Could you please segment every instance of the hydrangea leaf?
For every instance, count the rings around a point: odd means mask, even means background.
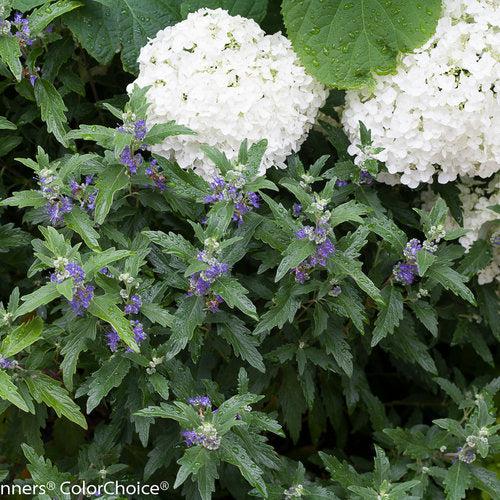
[[[82,1],[68,0],[59,0],[57,2],[42,6],[32,12],[29,17],[29,24],[32,34],[35,35],[39,33],[51,23],[55,19],[83,5]]]
[[[181,5],[181,13],[184,19],[190,12],[194,12],[203,7],[214,9],[221,8],[228,11],[232,15],[240,15],[244,17],[251,18],[259,22],[263,20],[267,12],[268,0],[186,0]]]
[[[432,36],[441,13],[441,0],[418,1],[408,0],[284,0],[282,6],[284,20],[289,38],[307,70],[325,85],[344,89],[361,88],[373,82],[374,73],[386,74],[395,70],[399,52],[408,52],[422,45]]]
[[[131,73],[135,73],[138,67],[137,60],[141,48],[160,30],[181,20],[178,1],[164,0],[89,0],[83,9],[65,16],[65,21],[77,40],[97,61],[103,64],[109,63],[115,54],[121,50],[121,57],[124,69]]]

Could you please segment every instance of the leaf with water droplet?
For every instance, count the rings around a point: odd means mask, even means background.
[[[424,12],[421,2],[411,0],[283,0],[282,10],[287,33],[294,47],[306,69],[325,85],[345,89],[363,87],[373,82],[373,73],[387,73],[396,69],[398,53],[410,51],[424,44],[434,31],[441,13],[441,0],[426,0]]]

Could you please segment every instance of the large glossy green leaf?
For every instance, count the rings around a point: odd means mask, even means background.
[[[191,12],[193,12],[203,7],[214,9],[221,8],[228,11],[232,15],[240,15],[247,18],[252,18],[259,22],[263,20],[266,15],[268,2],[267,0],[185,0],[181,6],[181,13],[185,18]]]
[[[441,13],[441,0],[283,0],[282,10],[288,35],[307,70],[325,85],[344,89],[364,87],[373,81],[373,73],[385,74],[394,71],[399,53],[410,51],[424,44],[433,33]]]
[[[85,6],[77,11],[66,15],[64,20],[80,44],[98,61],[103,64],[109,63],[114,55],[121,50],[121,58],[125,70],[134,74],[137,70],[137,59],[140,49],[160,30],[181,20],[178,0],[87,0]]]

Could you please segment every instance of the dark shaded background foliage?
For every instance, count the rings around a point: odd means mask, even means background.
[[[185,350],[175,356],[179,363],[168,366],[164,372],[172,388],[180,382],[181,366],[192,373],[199,391],[205,390],[230,396],[235,394],[239,367],[244,366],[249,374],[251,392],[266,396],[256,407],[267,413],[273,412],[287,433],[284,437],[268,434],[269,442],[282,459],[282,472],[266,471],[265,482],[276,499],[297,481],[292,477],[299,461],[306,467],[312,486],[309,498],[343,498],[360,493],[349,492],[340,478],[348,467],[329,464],[334,483],[318,456],[319,451],[350,461],[360,473],[371,472],[375,442],[384,448],[396,471],[386,475],[395,481],[428,478],[421,470],[423,463],[441,470],[431,474],[430,487],[412,491],[413,498],[461,498],[461,486],[454,492],[445,483],[452,460],[436,452],[433,458],[406,457],[404,441],[391,440],[381,429],[391,427],[433,426],[437,440],[461,445],[460,439],[441,435],[432,421],[448,417],[460,421],[473,410],[475,393],[497,376],[498,339],[490,329],[496,327],[494,285],[478,286],[473,277],[468,284],[478,299],[478,306],[471,305],[436,284],[429,298],[439,317],[439,334],[434,338],[414,319],[415,334],[437,366],[437,373],[426,371],[412,361],[395,356],[390,346],[370,348],[371,332],[379,310],[372,300],[362,294],[369,320],[362,337],[347,318],[334,317],[335,328],[342,328],[354,360],[354,374],[350,377],[340,369],[337,373],[314,367],[316,398],[311,408],[304,406],[295,360],[281,361],[271,353],[289,342],[298,343],[315,321],[305,298],[295,320],[260,338],[258,350],[264,355],[267,372],[262,374],[239,359],[220,338],[205,336],[203,351],[201,345],[192,345],[193,357]],[[101,458],[105,467],[124,463],[127,467],[112,476],[134,481],[143,477],[144,464],[151,463],[152,448],[160,459],[149,482],[166,479],[173,483],[183,447],[178,445],[179,429],[170,421],[159,421],[151,430],[150,444],[143,446],[132,426],[121,419],[132,411],[126,406],[129,399],[141,401],[140,408],[156,404],[162,399],[153,391],[139,392],[147,380],[143,367],[135,365],[123,384],[113,389],[87,417],[88,431],[76,426],[39,403],[35,415],[26,414],[7,404],[1,406],[0,424],[1,458],[10,480],[27,478],[26,463],[34,461],[18,447],[24,442],[53,462],[62,471],[94,479],[85,454]],[[52,81],[65,101],[68,128],[77,129],[82,124],[95,124],[115,128],[118,121],[102,105],[105,101],[121,108],[127,101],[124,89],[134,76],[125,70],[118,52],[108,64],[99,64],[75,39],[68,28],[79,13],[78,9],[52,22],[53,32],[42,34],[37,44],[39,76]],[[0,194],[3,199],[17,191],[36,189],[33,171],[14,159],[35,157],[39,146],[54,160],[66,154],[102,153],[102,148],[80,138],[64,147],[45,128],[28,78],[16,82],[5,65],[0,65],[0,114],[18,126],[15,131],[1,131]],[[42,237],[36,225],[16,206],[1,207],[1,222],[11,240],[0,238],[0,294],[5,305],[13,288],[19,287],[21,296],[28,294],[45,282],[45,276],[26,277],[34,258],[30,240]],[[109,217],[126,236],[132,239],[144,229],[173,231],[193,242],[193,232],[181,210],[167,208],[162,212],[144,198],[133,195],[117,202]],[[380,203],[386,214],[410,237],[422,238],[421,222],[412,208],[419,207],[420,191],[380,185],[365,189],[354,184],[345,200],[339,194],[335,206],[351,197],[361,202],[366,191],[374,206]],[[61,380],[61,349],[67,340],[66,332],[49,324],[62,314],[50,304],[38,310],[46,322],[47,338],[31,347],[24,361],[55,380]],[[330,155],[326,169],[335,168],[339,160],[345,160],[344,138],[339,130],[316,127],[298,155],[306,167],[323,155]],[[257,276],[261,258],[251,251],[231,271],[247,288],[260,316],[271,307],[265,292],[259,297],[259,279],[271,295],[280,286],[273,283],[273,270]],[[382,289],[399,257],[382,239],[371,233],[361,251],[364,272]],[[79,387],[110,356],[101,337],[106,327],[100,326],[95,343],[80,355],[74,386]],[[222,470],[216,498],[244,498],[251,487],[231,468]],[[171,270],[172,264],[155,245],[142,272],[144,277],[162,281],[161,262]],[[283,29],[279,2],[271,2],[261,25],[268,33]],[[441,194],[456,217],[459,212],[455,187],[434,185],[433,189]],[[458,410],[449,389],[435,380],[436,375],[454,382],[463,392],[464,409]],[[176,300],[183,295],[173,289],[166,293],[161,306],[175,314]],[[468,480],[464,487],[479,487],[491,493],[498,485],[490,474],[484,482]],[[480,465],[494,471],[499,439],[491,438],[492,450]],[[342,103],[342,93],[334,90],[323,112],[335,118],[334,106]],[[289,208],[294,198],[282,188],[278,193],[271,193],[274,200]],[[166,497],[196,498],[196,489],[188,486],[184,493],[171,491]],[[339,238],[353,231],[358,225],[345,222],[337,229]],[[277,184],[289,173],[271,171],[267,177]],[[405,336],[409,325],[405,318],[392,336]],[[366,487],[373,477],[359,476],[351,483]],[[154,340],[159,350],[166,341],[163,332]],[[453,247],[457,257],[454,268],[460,268],[461,248]],[[170,2],[170,11],[180,11],[180,2]],[[17,137],[11,149],[7,147],[7,137]],[[194,210],[200,217],[205,209],[199,203]],[[85,9],[96,8],[95,2],[85,2]],[[267,205],[260,212],[272,218]],[[254,241],[249,250],[256,250],[261,242]],[[390,498],[410,498],[408,492]],[[149,325],[153,333],[161,327]],[[37,470],[47,470],[44,462]],[[73,233],[73,243],[80,239]],[[83,406],[82,397],[75,400]]]

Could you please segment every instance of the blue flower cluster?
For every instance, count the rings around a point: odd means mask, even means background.
[[[212,406],[212,403],[210,397],[205,395],[200,395],[189,398],[188,397],[187,403],[195,407],[205,409]]]
[[[16,38],[22,51],[24,56],[26,57],[25,48],[30,47],[34,44],[35,40],[32,36],[29,19],[19,12],[15,12],[11,20],[0,19],[0,35]],[[32,86],[34,86],[37,79],[40,68],[34,68],[34,73],[30,73],[29,67],[24,67],[22,72],[23,76],[27,78]],[[52,27],[48,26],[45,31],[48,32],[52,31]]]
[[[219,448],[221,440],[214,426],[210,423],[204,421],[205,417],[205,412],[212,406],[212,402],[208,396],[196,396],[188,398],[187,402],[198,410],[198,413],[203,423],[196,429],[190,429],[182,431],[181,435],[184,440],[185,445],[188,447],[199,445],[209,450],[215,450]],[[212,413],[216,413],[218,411],[213,409]]]
[[[406,260],[404,262],[400,262],[395,265],[393,271],[394,281],[407,285],[412,285],[418,272],[418,267],[416,263],[417,255],[422,249],[423,245],[419,240],[414,238],[407,243],[403,253]]]
[[[98,189],[93,186],[94,179],[94,175],[86,175],[84,181],[84,182],[80,184],[73,178],[69,183],[69,185],[74,201],[79,201],[80,207],[84,210],[90,213],[94,210],[95,206],[96,198],[98,193]]]
[[[5,369],[13,369],[17,367],[18,365],[17,361],[8,359],[9,358],[1,357],[0,355],[0,368]]]
[[[128,168],[128,172],[131,176],[137,174],[139,167],[143,164],[144,160],[142,153],[146,147],[142,142],[147,134],[147,126],[145,120],[138,120],[130,123],[125,123],[117,128],[118,131],[125,132],[133,134],[134,140],[132,146],[126,146],[121,153],[119,157],[121,163]]]
[[[166,188],[166,178],[164,174],[160,170],[157,159],[151,159],[148,166],[145,171],[146,175],[152,180],[154,184],[160,191],[164,191]]]
[[[91,214],[94,210],[98,191],[93,184],[94,179],[92,175],[86,176],[83,183],[79,183],[74,179],[70,180],[69,185],[69,189],[71,193],[71,197],[61,193],[61,187],[57,181],[56,175],[49,169],[44,169],[38,173],[37,179],[40,189],[40,191],[47,200],[46,210],[49,217],[50,222],[55,225],[62,223],[64,214],[70,213],[73,209],[76,203],[84,210]]]
[[[364,185],[370,185],[373,183],[374,179],[372,175],[367,171],[366,170],[362,170],[360,171],[359,180],[359,184]],[[349,182],[351,181],[347,180],[338,179],[335,183],[336,187],[342,188],[347,186],[351,183]]]
[[[125,284],[125,289],[121,289],[120,294],[125,301],[124,310],[124,315],[134,315],[139,314],[142,306],[142,299],[137,293],[131,293],[131,289],[136,285],[136,280],[127,273],[119,275],[119,280]],[[134,339],[139,346],[147,337],[142,324],[139,320],[130,319],[130,323],[134,334]],[[120,341],[120,338],[116,330],[113,327],[106,335],[107,345],[112,352],[117,352]],[[99,272],[109,277],[113,276],[108,268],[102,268]],[[127,348],[127,352],[131,352],[131,348]]]
[[[326,267],[328,258],[335,253],[335,246],[327,236],[329,229],[327,225],[320,221],[315,227],[311,226],[305,226],[295,233],[298,240],[308,239],[316,244],[315,253],[292,270],[295,275],[295,280],[299,283],[303,284],[308,280],[312,271],[318,267]]]
[[[189,296],[195,295],[196,296],[205,297],[205,306],[209,311],[214,313],[218,311],[220,305],[224,302],[221,296],[212,292],[211,289],[211,285],[215,282],[217,278],[221,277],[229,272],[229,267],[226,263],[218,261],[215,257],[211,256],[205,251],[199,251],[197,258],[198,260],[207,264],[208,266],[205,270],[194,273],[190,278],[190,284],[188,292]]]
[[[69,278],[73,278],[74,285],[73,290],[73,296],[69,303],[74,313],[78,316],[83,316],[85,311],[89,306],[93,298],[95,289],[93,285],[84,283],[85,279],[85,273],[82,267],[74,262],[69,262],[65,259],[59,259],[55,262],[56,271],[50,275],[50,282],[60,283]]]
[[[204,200],[205,204],[213,204],[222,201],[232,201],[234,204],[234,213],[231,219],[239,225],[243,224],[243,216],[255,208],[259,209],[261,201],[259,195],[254,192],[244,192],[236,185],[225,181],[222,177],[217,177],[209,184],[212,191],[209,195],[205,196]]]

